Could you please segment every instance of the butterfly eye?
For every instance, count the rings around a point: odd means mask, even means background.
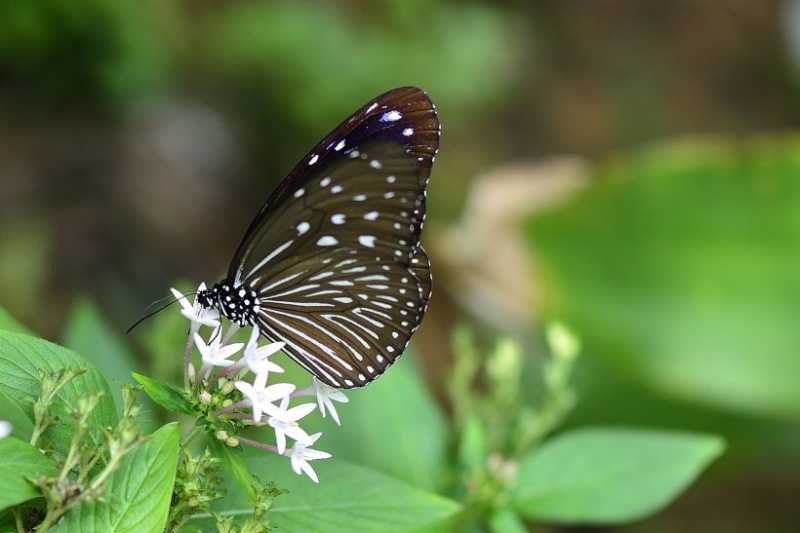
[[[227,275],[209,291],[197,295],[205,307],[214,307],[234,324],[257,326],[261,334],[276,342],[286,342],[285,353],[327,385],[338,388],[360,387],[376,379],[401,355],[426,312],[432,283],[429,259],[420,242],[426,207],[426,187],[439,142],[440,126],[433,104],[422,90],[408,86],[385,93],[358,110],[312,149],[278,186],[253,220],[234,256]]]

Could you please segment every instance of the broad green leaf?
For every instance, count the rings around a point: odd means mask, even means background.
[[[118,470],[113,473],[107,482],[105,500],[81,505],[69,511],[64,518],[52,531],[75,533],[104,532],[127,533],[162,533],[166,524],[176,472],[179,452],[179,429],[177,424],[168,424],[157,431],[143,444],[126,456]]]
[[[255,498],[255,492],[253,488],[255,481],[245,460],[241,450],[234,449],[222,443],[218,440],[212,438],[211,443],[213,451],[216,457],[220,458],[223,468],[230,478],[249,498]]]
[[[111,382],[123,383],[130,380],[130,371],[142,371],[141,366],[125,344],[121,341],[118,333],[113,331],[105,322],[95,306],[89,300],[81,300],[75,304],[70,314],[69,320],[63,335],[63,342],[65,346],[81,354],[98,367],[104,376]],[[114,386],[112,390],[117,406],[121,405],[120,387]]]
[[[132,376],[142,386],[145,393],[155,402],[170,411],[179,414],[193,415],[190,403],[179,389],[172,385],[163,383],[140,374],[133,373]]]
[[[620,524],[645,517],[663,508],[676,498],[725,447],[721,438],[706,435],[661,431],[592,428],[572,431],[554,438],[530,454],[520,465],[516,487],[512,496],[512,505],[524,516],[531,520],[575,524]]]
[[[0,480],[0,510],[41,496],[41,492],[28,482],[26,478],[35,478],[41,474],[50,477],[55,477],[58,471],[55,462],[50,458],[44,455],[36,448],[25,442],[13,437],[8,437],[0,440]]]
[[[98,370],[81,356],[67,349],[38,338],[12,332],[0,331],[0,390],[10,401],[14,405],[26,414],[29,420],[33,422],[33,408],[28,399],[39,397],[39,377],[38,370],[53,371],[69,368],[86,370],[86,372],[67,383],[58,393],[57,398],[66,405],[73,405],[84,391],[97,391],[104,394],[88,419],[90,427],[99,429],[114,426],[118,419],[108,384]],[[45,434],[57,450],[63,453],[67,450],[72,437],[73,429],[68,422],[52,426]],[[91,433],[96,443],[99,438],[99,430]]]
[[[24,441],[28,441],[33,432],[33,424],[26,413],[18,405],[13,402],[1,392],[0,393],[0,419],[10,422],[12,425],[12,435]]]
[[[435,524],[455,514],[461,508],[456,502],[405,484],[383,474],[336,459],[314,461],[310,463],[319,476],[320,484],[315,484],[305,476],[298,476],[292,470],[288,458],[268,453],[249,458],[248,462],[254,474],[263,480],[273,480],[278,487],[288,489],[289,493],[277,498],[267,517],[271,525],[279,527],[279,531],[286,533],[351,533],[355,531],[362,533],[403,533],[416,530],[430,524]],[[226,501],[224,514],[250,513],[240,496]]]
[[[697,139],[664,145],[615,159],[601,168],[597,180],[569,205],[531,220],[529,227],[541,274],[547,315],[559,317],[580,333],[588,355],[599,358],[628,379],[635,378],[675,397],[700,401],[747,413],[797,416],[800,412],[800,356],[800,336],[794,334],[800,277],[800,136],[762,137],[746,142],[723,142]]]
[[[343,426],[337,426],[328,415],[327,424],[308,425],[315,430],[324,431],[318,446],[339,458],[371,467],[405,481],[416,487],[433,490],[440,486],[446,462],[447,424],[438,406],[423,384],[412,357],[406,354],[381,377],[363,389],[345,392],[349,399],[347,404],[335,403]]]
[[[19,333],[31,335],[32,333],[29,329],[20,323],[9,314],[4,308],[0,307],[0,330],[4,330]]]

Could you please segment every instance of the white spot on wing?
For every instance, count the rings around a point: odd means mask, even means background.
[[[387,183],[395,183],[396,179],[397,178],[393,175],[391,175],[386,178]]]
[[[374,247],[376,238],[375,236],[361,235],[358,239],[359,243],[367,247]]]
[[[377,103],[373,103],[366,111],[366,113],[369,113],[375,109],[378,105]]]
[[[313,165],[318,161],[319,157],[319,156],[315,154],[310,160],[309,159],[308,165]]]
[[[303,188],[299,189],[294,193],[294,197],[297,198],[303,196],[304,192],[305,192]]]
[[[384,122],[394,122],[402,118],[402,114],[397,110],[392,110],[387,112],[386,112],[380,117],[379,121]]]
[[[414,129],[409,127],[404,129],[403,128],[402,135],[408,137],[414,134]]]
[[[377,160],[371,160],[370,162],[370,166],[375,169],[379,169],[382,168],[382,164]]]
[[[319,238],[316,244],[319,246],[334,246],[338,244],[338,240],[332,236],[324,236]]]
[[[377,219],[379,215],[379,211],[371,211],[367,213],[362,217],[366,220],[370,220],[373,221]]]
[[[345,145],[345,141],[344,139],[340,141],[334,148],[335,151],[340,151]]]
[[[308,222],[304,221],[298,224],[297,224],[296,228],[298,232],[298,235],[302,235],[307,232],[310,228],[310,224]]]
[[[320,182],[320,186],[325,187],[327,187],[330,183],[331,182],[331,178],[329,177],[324,177]]]
[[[341,185],[336,185],[331,188],[331,193],[335,194],[339,193],[343,190]]]
[[[337,225],[341,225],[345,223],[345,215],[341,213],[338,213],[331,216],[331,221],[332,223]]]
[[[360,194],[361,195],[357,195],[352,198],[353,201],[362,201],[366,200],[366,195]]]

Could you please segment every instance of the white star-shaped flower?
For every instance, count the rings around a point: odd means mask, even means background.
[[[309,437],[310,444],[305,444],[299,441],[295,442],[292,448],[282,453],[290,458],[292,467],[296,474],[307,473],[305,474],[316,483],[320,483],[314,469],[307,463],[312,460],[331,458],[331,454],[326,452],[312,449],[308,447],[318,440],[322,433],[317,433]]]
[[[268,420],[268,424],[275,429],[276,440],[276,444],[279,454],[283,454],[286,447],[286,438],[287,436],[298,442],[302,442],[309,446],[314,443],[310,439],[309,435],[297,424],[297,421],[303,418],[315,409],[316,405],[312,403],[303,404],[287,409],[289,402],[289,397],[287,396],[281,400],[279,411],[271,415]]]
[[[295,385],[287,383],[282,383],[276,384],[266,387],[254,385],[244,381],[238,381],[233,385],[246,397],[245,402],[251,404],[254,422],[259,422],[265,412],[270,415],[281,414],[282,410],[275,406],[272,402],[281,399],[288,401],[288,397],[295,389]]]
[[[274,342],[258,348],[257,343],[260,333],[257,327],[253,327],[253,332],[246,346],[243,359],[252,373],[256,375],[255,384],[259,384],[263,387],[266,383],[269,372],[283,373],[284,369],[275,363],[269,360],[269,357],[280,350],[285,346],[285,342]]]
[[[196,296],[193,303],[190,304],[187,296],[186,296],[172,287],[171,291],[182,307],[181,314],[191,321],[190,333],[194,333],[198,331],[201,325],[216,327],[220,325],[219,318],[219,312],[215,309],[206,309],[200,305]],[[206,291],[206,285],[202,282],[198,288],[197,292]]]
[[[6,421],[0,420],[0,439],[4,438],[10,435],[13,429],[11,423],[10,423]]]
[[[314,377],[312,380],[312,387],[317,399],[318,406],[323,417],[326,417],[326,408],[330,413],[335,422],[339,425],[341,425],[336,409],[333,403],[334,400],[346,404],[349,400],[342,391],[326,384]]]
[[[207,345],[198,333],[194,333],[195,342],[202,358],[202,367],[207,368],[213,366],[226,367],[236,363],[229,359],[243,348],[244,343],[235,343],[228,345],[222,345],[222,336],[221,328],[217,327],[212,334],[213,340]]]

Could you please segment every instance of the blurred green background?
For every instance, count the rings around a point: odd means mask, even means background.
[[[381,92],[402,85],[422,86],[436,103],[443,126],[441,149],[430,185],[425,241],[434,261],[435,297],[415,343],[427,379],[439,398],[453,357],[449,341],[452,325],[467,320],[487,339],[504,332],[524,343],[535,367],[542,320],[558,318],[575,328],[586,346],[578,370],[579,405],[567,424],[622,424],[716,432],[728,439],[729,451],[677,503],[646,521],[607,530],[624,532],[789,531],[800,525],[800,251],[800,136],[800,5],[797,1],[733,0],[709,3],[675,1],[469,2],[426,0],[359,2],[172,0],[4,0],[0,5],[0,305],[43,337],[80,344],[68,327],[98,311],[120,334],[178,279],[213,282],[220,277],[252,216],[294,163],[347,114]],[[130,362],[134,369],[165,375],[181,365],[166,353],[159,360]],[[143,345],[160,346],[149,324],[123,341],[144,354]],[[596,531],[600,528],[542,528],[551,531]],[[120,344],[117,337],[102,341],[111,350]]]

